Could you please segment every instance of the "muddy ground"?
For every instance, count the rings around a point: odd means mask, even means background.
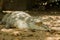
[[[7,30],[3,24],[0,24],[0,40],[60,40],[60,30],[58,30],[59,29],[60,28],[60,24],[60,20],[59,22],[60,18],[60,13],[59,15],[60,12],[45,12],[41,12],[41,14],[43,13],[44,15],[37,14],[38,15],[42,17],[43,18],[47,18],[42,22],[47,25],[49,25],[47,26],[53,29],[52,31],[37,30],[30,30],[26,31],[17,29],[15,27],[14,29],[12,28],[8,29]],[[56,28],[55,28],[53,27],[58,27],[59,27],[59,28],[58,28],[57,29],[57,30],[55,30]],[[34,15],[37,15],[35,14],[39,12],[34,12]],[[1,13],[0,15],[2,15],[1,20],[3,16]],[[53,19],[48,19],[51,18]],[[32,13],[31,14],[32,16]],[[46,13],[47,13],[47,14],[46,15]],[[55,14],[52,14],[53,13]]]

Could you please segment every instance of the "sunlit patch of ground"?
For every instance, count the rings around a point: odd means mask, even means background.
[[[49,27],[53,30],[55,30],[55,32],[51,32],[53,33],[49,36],[45,38],[47,39],[44,40],[60,40],[60,16],[52,15],[53,16],[50,15],[46,16],[46,15],[41,18],[45,19],[43,20],[43,24],[48,25],[48,27]]]

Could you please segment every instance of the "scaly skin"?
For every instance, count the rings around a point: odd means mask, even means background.
[[[10,12],[12,13],[5,11],[9,14],[6,14],[2,20],[2,22],[5,22],[6,24],[5,23],[6,27],[6,28],[13,27],[15,27],[21,29],[32,29],[45,30],[50,30],[47,26],[43,25],[42,21],[40,20],[42,20],[41,17],[33,17],[28,14],[28,13],[21,11],[16,11]]]

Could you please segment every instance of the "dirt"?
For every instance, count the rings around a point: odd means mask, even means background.
[[[40,31],[36,30],[32,31],[32,30],[25,31],[16,29],[8,29],[2,28],[0,32],[0,40],[44,40],[47,36],[46,32],[47,33],[49,32],[44,31]],[[9,30],[9,31],[8,32],[8,30]]]

